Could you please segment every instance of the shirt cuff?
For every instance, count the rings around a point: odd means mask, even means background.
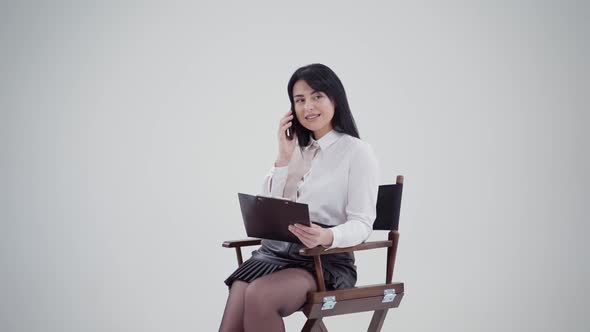
[[[286,178],[288,174],[288,165],[280,167],[273,166],[270,171],[270,174],[274,175],[275,178]]]
[[[333,249],[338,247],[338,243],[341,236],[339,231],[338,228],[333,227],[328,229],[333,233],[333,238],[332,245],[328,247],[328,246],[321,245],[327,250],[332,249]]]
[[[283,197],[283,193],[286,182],[288,175],[288,166],[278,167],[273,166],[270,170],[268,177],[267,176],[268,181],[266,185],[267,186],[265,190],[268,191],[268,195],[272,197]]]

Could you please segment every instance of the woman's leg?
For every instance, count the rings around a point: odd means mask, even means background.
[[[243,327],[244,305],[244,298],[245,292],[249,284],[243,281],[235,280],[231,285],[222,320],[219,330],[221,332],[237,332],[244,331]]]
[[[285,331],[284,324],[282,318],[290,315],[302,306],[306,301],[306,296],[308,292],[316,290],[316,284],[313,275],[304,269],[296,268],[287,268],[259,278],[251,282],[247,288],[245,294],[244,321],[244,331],[250,331],[263,332],[267,331],[274,332]]]

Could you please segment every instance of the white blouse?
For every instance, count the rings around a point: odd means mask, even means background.
[[[333,244],[328,248],[347,247],[357,245],[367,240],[372,231],[373,223],[376,217],[376,206],[379,183],[380,169],[372,148],[369,144],[357,138],[332,130],[317,141],[320,147],[319,151],[312,161],[310,170],[299,184],[299,197],[296,201],[308,204],[310,220],[323,224],[336,226],[329,229],[333,232]],[[261,195],[284,198],[283,192],[287,178],[289,165],[281,167],[272,167],[265,179]],[[294,153],[301,153],[297,144]]]

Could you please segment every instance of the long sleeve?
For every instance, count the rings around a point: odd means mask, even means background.
[[[374,153],[370,145],[367,144],[357,150],[352,158],[350,163],[348,188],[346,209],[346,222],[332,228],[333,236],[333,241],[329,249],[341,247],[347,247],[357,245],[367,240],[372,232],[373,224],[376,217],[376,205],[379,185],[380,169]]]
[[[262,196],[278,197],[282,197],[284,188],[286,183],[288,172],[288,166],[279,167],[273,166],[265,178],[262,189]]]

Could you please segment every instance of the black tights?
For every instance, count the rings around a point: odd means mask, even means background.
[[[311,291],[316,291],[315,279],[311,273],[301,268],[287,268],[256,279],[250,283],[237,280],[232,283],[219,331],[224,332],[228,331],[235,332],[242,331],[246,332],[253,331],[261,332],[270,331],[274,332],[285,331],[282,317],[287,317],[299,309],[306,301],[306,294]]]

